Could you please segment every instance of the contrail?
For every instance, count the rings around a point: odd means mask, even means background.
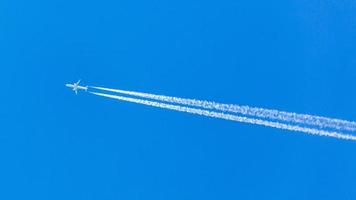
[[[341,133],[337,132],[333,132],[304,127],[293,125],[283,124],[283,123],[267,121],[259,119],[250,118],[229,114],[194,108],[176,105],[169,104],[158,102],[121,96],[101,93],[93,92],[89,92],[95,95],[101,96],[114,99],[150,106],[166,109],[189,113],[204,116],[223,119],[233,121],[253,124],[287,130],[301,132],[314,135],[325,136],[348,140],[356,140],[356,136]]]
[[[281,111],[272,109],[268,109],[237,105],[216,103],[216,102],[191,99],[174,97],[170,96],[160,95],[138,92],[115,89],[106,88],[102,87],[92,87],[92,88],[104,91],[113,92],[128,95],[161,101],[189,106],[200,107],[200,108],[216,110],[226,112],[238,113],[244,115],[272,120],[277,120],[290,123],[294,123],[296,124],[314,126],[322,128],[328,128],[337,130],[342,131],[356,131],[356,122],[349,121],[318,116],[305,114],[297,114],[297,113]]]

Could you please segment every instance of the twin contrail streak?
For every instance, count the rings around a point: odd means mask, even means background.
[[[283,123],[264,120],[251,118],[230,114],[195,108],[170,104],[152,101],[147,100],[121,96],[94,92],[89,92],[95,95],[101,96],[114,99],[150,106],[166,109],[189,113],[204,116],[223,119],[233,121],[253,124],[266,126],[281,129],[293,131],[302,132],[309,134],[315,135],[332,137],[340,139],[351,140],[356,140],[356,136],[341,133],[337,132],[322,130],[311,128],[304,127],[296,125],[287,124],[283,124]],[[92,88],[101,89],[96,87]]]
[[[161,101],[165,102],[178,104],[186,106],[190,106],[220,111],[227,112],[236,113],[256,118],[262,118],[268,120],[277,120],[286,123],[290,123],[297,124],[303,126],[313,126],[321,128],[326,128],[333,129],[337,131],[356,131],[356,122],[311,115],[305,114],[299,114],[295,113],[276,110],[237,105],[216,103],[216,102],[198,100],[161,95],[130,91],[100,87],[92,87],[92,88],[104,91],[112,92],[144,98]]]

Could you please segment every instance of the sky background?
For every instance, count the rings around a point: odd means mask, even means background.
[[[53,1],[37,0],[1,0],[0,5],[0,81],[2,87],[0,121],[0,199],[59,199],[82,199],[86,200],[107,199],[139,200],[196,199],[214,200],[219,199],[356,199],[356,142],[315,136],[258,126],[202,117],[122,102],[82,93],[77,96],[63,85],[82,79],[84,84],[186,97],[314,114],[351,120],[356,120],[356,97],[355,90],[356,68],[356,4],[354,0],[303,0],[247,1],[225,0],[221,1],[191,0],[170,1],[156,0],[137,1],[133,0],[114,1],[70,0]]]

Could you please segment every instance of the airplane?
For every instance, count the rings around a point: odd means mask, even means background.
[[[73,91],[77,94],[78,94],[78,90],[83,90],[87,91],[88,90],[88,86],[81,86],[79,85],[81,81],[80,79],[79,81],[73,84],[67,84],[64,86],[71,88],[72,88]]]

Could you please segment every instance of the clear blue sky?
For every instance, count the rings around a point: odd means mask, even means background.
[[[356,120],[356,97],[355,90],[356,68],[356,4],[354,0],[325,0],[230,1],[182,0],[177,1],[147,0],[143,1],[121,0],[86,1],[82,0],[1,0],[0,5],[0,82],[2,86],[0,120],[0,199],[59,199],[88,200],[105,199],[144,200],[249,199],[323,199],[356,199],[356,143],[257,126],[207,118],[115,101],[83,93],[77,96],[63,85],[81,79],[87,84],[185,97],[190,97],[228,103],[243,104],[346,119]]]

